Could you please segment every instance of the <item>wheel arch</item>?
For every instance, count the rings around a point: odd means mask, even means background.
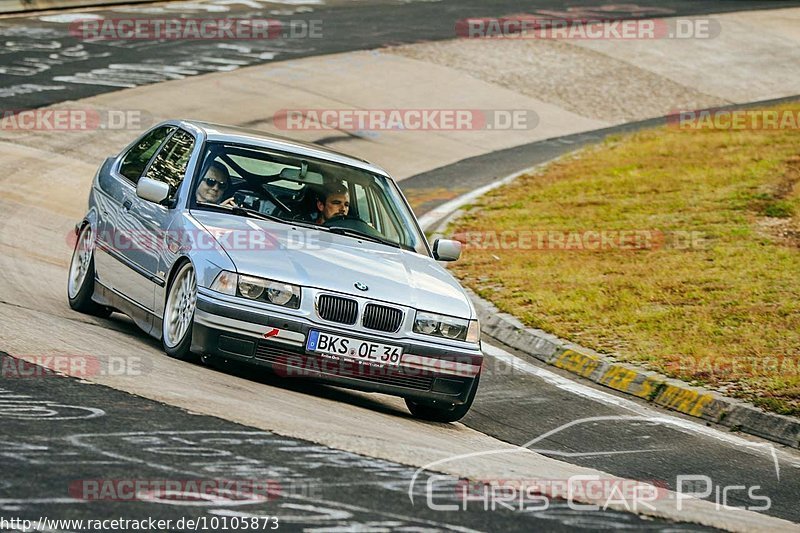
[[[80,232],[86,225],[90,225],[96,236],[98,233],[99,218],[96,209],[92,208],[84,215],[80,222],[75,224],[75,228],[74,235],[76,240]]]
[[[174,261],[165,280],[163,301],[162,304],[166,307],[166,301],[168,297],[169,289],[175,277],[180,269],[184,264],[189,263],[196,269],[192,260],[188,255],[182,255]],[[162,320],[163,318],[163,311],[162,313]]]

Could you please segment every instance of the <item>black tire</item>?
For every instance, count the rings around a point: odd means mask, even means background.
[[[166,292],[167,296],[165,302],[161,337],[163,349],[167,355],[178,360],[196,362],[200,357],[191,351],[192,336],[194,321],[194,303],[196,299],[196,282],[194,282],[194,301],[192,301],[191,317],[185,330],[182,334],[174,335],[167,329],[172,326],[169,310],[174,298],[179,297],[181,287],[176,284],[183,283],[185,275],[190,274],[194,281],[194,272],[193,265],[187,261],[178,267],[176,273],[172,278]]]
[[[480,376],[477,376],[466,402],[460,405],[440,403],[427,403],[417,402],[406,398],[405,402],[411,414],[420,419],[436,422],[454,422],[459,420],[464,417],[472,406],[479,384]]]
[[[69,304],[72,309],[79,312],[96,316],[106,318],[113,312],[111,308],[99,304],[92,299],[95,287],[94,250],[92,239],[92,227],[86,223],[80,230],[78,235],[68,271],[67,295]],[[73,280],[77,266],[76,262],[81,260],[80,253],[89,254],[88,259],[82,279],[78,281]]]

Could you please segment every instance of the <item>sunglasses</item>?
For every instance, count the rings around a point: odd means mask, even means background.
[[[214,178],[206,178],[202,181],[204,181],[206,185],[210,188],[214,187],[216,185],[219,189],[223,190],[227,188],[227,183],[218,181],[213,179]]]

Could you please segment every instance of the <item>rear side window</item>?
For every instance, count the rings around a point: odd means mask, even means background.
[[[184,178],[186,170],[194,145],[194,136],[183,130],[177,130],[170,138],[154,159],[146,173],[146,177],[166,183],[170,186],[170,197],[172,197]]]
[[[143,136],[125,155],[120,167],[120,173],[133,182],[137,183],[149,161],[153,156],[164,141],[175,128],[174,126],[166,126],[156,129]]]

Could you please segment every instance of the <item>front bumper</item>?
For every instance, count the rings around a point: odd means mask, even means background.
[[[270,368],[277,374],[289,378],[305,378],[364,391],[385,393],[418,401],[440,401],[458,405],[466,402],[480,372],[483,356],[480,350],[466,350],[376,334],[370,337],[362,333],[354,333],[346,329],[317,324],[303,317],[251,308],[215,298],[199,292],[193,330],[192,349],[197,352],[221,358],[245,362]],[[370,365],[356,360],[318,354],[306,350],[306,339],[311,329],[352,338],[400,346],[404,354],[398,366]]]

